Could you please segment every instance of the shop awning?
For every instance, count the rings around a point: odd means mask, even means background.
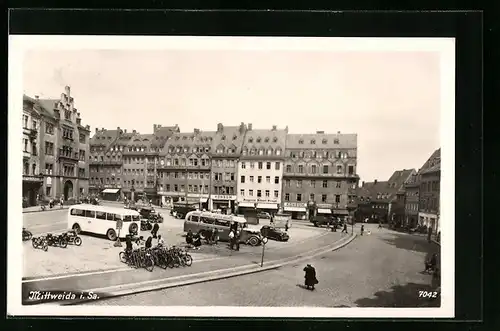
[[[306,212],[306,208],[298,207],[284,207],[284,211],[301,212]]]
[[[259,203],[257,206],[257,208],[264,209],[278,209],[278,208],[277,204],[271,204]]]
[[[255,204],[250,202],[241,202],[237,205],[240,207],[251,207],[251,208],[255,207]]]
[[[121,189],[105,189],[101,192],[104,193],[111,193],[115,194],[113,193],[119,193],[117,192]]]
[[[334,210],[334,213],[332,214],[337,215],[349,215],[349,212],[346,210]]]
[[[317,212],[321,214],[331,214],[331,210],[329,209],[318,209],[318,210]]]
[[[206,203],[208,200],[208,198],[201,198],[199,199],[201,203]]]

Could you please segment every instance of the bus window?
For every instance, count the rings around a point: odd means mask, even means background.
[[[109,221],[114,221],[114,218],[115,214],[109,213],[107,213],[107,215],[106,219]]]
[[[224,221],[219,220],[215,220],[214,224],[218,226],[221,226],[228,227],[228,223]]]
[[[140,221],[140,216],[136,215],[132,216],[133,221],[137,221],[136,222]]]
[[[70,213],[73,216],[79,216],[84,217],[85,215],[85,211],[80,209],[72,209]]]
[[[121,220],[122,219],[122,215],[116,214],[114,214],[114,220],[116,221],[117,220]]]
[[[202,223],[207,224],[214,224],[214,220],[210,218],[202,217],[200,219]]]
[[[87,210],[85,210],[85,217],[94,218],[95,218],[95,211]]]
[[[104,212],[97,211],[96,214],[96,218],[99,219],[106,220],[106,213]]]
[[[199,218],[200,219],[198,215],[193,215],[195,214],[191,215],[190,220],[190,221],[195,222],[199,222]]]
[[[132,220],[132,216],[130,215],[126,215],[123,217],[123,221],[126,222],[131,222]]]

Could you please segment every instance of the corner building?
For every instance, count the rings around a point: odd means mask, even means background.
[[[245,213],[253,213],[257,210],[275,213],[279,210],[281,201],[282,193],[283,164],[287,133],[288,129],[277,129],[276,125],[269,130],[253,130],[252,124],[248,124],[241,155],[238,165],[237,192],[237,213],[245,215]]]
[[[355,202],[356,188],[360,177],[356,174],[357,158],[357,134],[327,134],[322,131],[317,131],[316,134],[288,134],[286,145],[286,158],[284,170],[283,193],[283,208],[285,212],[290,212],[295,219],[305,219],[320,214],[332,214],[339,217],[344,217],[354,213],[354,208],[349,208]]]
[[[39,179],[42,178],[41,189],[38,185],[38,194],[51,198],[62,197],[66,200],[78,198],[83,195],[88,193],[89,181],[89,165],[88,161],[89,153],[90,127],[82,125],[80,113],[74,106],[74,100],[69,86],[66,86],[64,91],[58,99],[40,99],[36,95],[34,99],[26,96],[23,97],[23,126],[30,130],[28,141],[24,140],[23,147],[25,151],[23,169],[24,173],[36,174],[39,176],[24,177],[23,183],[27,181],[33,181],[31,177],[35,177],[40,185]],[[30,129],[29,118],[24,118],[26,111],[32,114]],[[27,196],[32,198],[35,191],[33,188]],[[26,192],[23,184],[23,197]],[[33,162],[35,156],[38,162]]]
[[[240,126],[225,126],[219,122],[214,138],[210,155],[212,160],[212,169],[209,201],[208,206],[208,210],[218,209],[226,213],[234,213],[236,204],[237,193],[237,183],[238,163],[245,137],[246,131],[245,123],[241,123]]]
[[[215,132],[211,131],[205,132],[197,129],[190,133],[176,132],[167,140],[164,147],[160,153],[159,160],[159,165],[157,166],[159,185],[159,193],[163,204],[168,204],[179,201],[186,201],[189,203],[200,204],[200,207],[207,209],[208,205],[211,165],[210,154],[212,146],[214,140]]]

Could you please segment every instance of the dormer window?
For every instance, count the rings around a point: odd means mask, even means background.
[[[250,151],[250,155],[255,155],[256,153],[256,149],[254,148],[253,147]]]
[[[226,138],[226,136],[224,135],[221,137],[221,140],[223,140],[223,142]]]
[[[267,151],[267,155],[272,155],[272,149],[268,149]]]
[[[251,136],[248,140],[249,143],[252,143],[253,142],[253,138]]]
[[[175,140],[179,140],[180,138],[181,137],[177,136],[176,135]]]
[[[256,140],[257,143],[260,143],[261,142],[261,138],[259,136]]]
[[[327,144],[327,139],[323,139],[322,142],[322,144]]]
[[[185,136],[183,136],[182,139],[185,140],[188,138]]]
[[[277,149],[276,151],[276,155],[279,155],[277,156],[281,155],[281,149]]]
[[[304,142],[301,138],[299,141],[299,144],[303,144]]]
[[[235,135],[233,135],[233,140],[236,140],[237,138],[237,136]]]
[[[267,136],[265,139],[266,144],[268,141],[269,143],[269,138]]]
[[[247,155],[247,148],[244,148],[242,151],[242,155]]]
[[[259,149],[259,155],[263,155],[264,154],[264,150],[263,149]]]
[[[316,142],[313,138],[310,143],[314,145]]]
[[[334,139],[334,144],[339,144],[339,139],[337,138]]]
[[[273,139],[273,142],[277,142],[278,140],[277,136],[276,138],[275,136]]]

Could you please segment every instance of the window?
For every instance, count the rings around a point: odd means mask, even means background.
[[[246,169],[246,163],[244,162],[241,163],[241,168],[244,169]]]
[[[252,184],[254,181],[254,176],[249,176],[249,179]]]
[[[99,219],[106,220],[106,214],[105,212],[101,212],[97,211],[96,214],[96,219]]]
[[[245,176],[241,176],[240,181],[241,183],[245,183]]]
[[[289,201],[290,200],[290,196],[289,193],[286,193],[285,196],[285,201]]]
[[[314,194],[310,194],[310,197],[309,197],[311,201],[314,201],[315,197],[315,195]]]
[[[24,145],[24,152],[28,152],[28,139],[23,139]]]
[[[269,170],[271,169],[271,162],[267,162],[266,165],[266,169]]]
[[[279,191],[278,190],[274,190],[274,198],[278,198],[279,195]]]
[[[298,171],[299,173],[303,173],[303,165],[299,165],[298,167]]]
[[[254,162],[250,162],[250,168],[253,169],[254,169],[255,165]]]
[[[291,180],[285,180],[285,185],[286,187],[290,187],[291,186],[290,181]]]
[[[341,165],[337,165],[336,170],[337,174],[341,174],[342,172],[342,166]]]
[[[311,187],[315,188],[316,186],[316,181],[315,180],[311,180],[310,184],[311,186]]]
[[[50,196],[51,194],[51,187],[46,187],[46,196]]]
[[[243,189],[240,190],[240,195],[243,196],[245,195],[245,190]]]
[[[266,176],[266,183],[270,183],[270,176]]]
[[[179,190],[178,189],[178,185],[176,184],[174,184],[174,192],[178,192]]]
[[[348,168],[348,173],[349,175],[353,175],[354,173],[354,167],[353,165],[349,165]]]
[[[86,142],[86,138],[85,134],[80,134],[79,137],[79,142],[83,144],[87,143]]]
[[[263,169],[263,162],[258,162],[258,169],[261,170]]]
[[[301,194],[297,194],[296,197],[296,201],[300,202],[302,199],[302,195]]]
[[[94,218],[95,218],[95,211],[85,210],[85,217]]]
[[[45,173],[48,175],[52,175],[53,173],[53,164],[47,163],[45,165]]]
[[[274,181],[275,184],[279,184],[279,176],[275,176]]]
[[[249,196],[253,196],[253,189],[249,189]]]
[[[23,128],[29,129],[28,128],[28,119],[29,119],[27,115],[23,115]]]
[[[302,180],[297,180],[297,188],[302,188]]]
[[[85,215],[85,211],[80,209],[72,209],[70,213],[73,216],[79,216],[84,217]]]
[[[262,195],[261,190],[257,190],[257,197],[261,197]]]
[[[327,180],[323,180],[322,182],[322,186],[323,188],[327,188],[328,186],[328,181]]]
[[[23,174],[25,175],[29,175],[29,165],[26,161],[23,165]]]
[[[290,172],[288,173],[292,172],[292,166],[290,165],[286,165],[286,172]]]
[[[323,174],[328,174],[329,171],[328,166],[329,165],[324,165],[323,168]]]
[[[265,191],[265,196],[268,197],[270,197],[270,191],[268,190]]]
[[[340,195],[335,195],[335,201],[336,203],[340,203]]]
[[[337,181],[336,184],[336,188],[341,188],[341,181]]]
[[[280,162],[276,162],[275,165],[275,170],[280,170]]]
[[[258,176],[258,183],[261,183],[262,181],[262,176]]]
[[[339,144],[339,139],[337,138],[334,139],[334,144]]]
[[[327,196],[328,195],[324,194],[323,193],[321,201],[324,203],[327,201]]]
[[[54,133],[54,128],[53,124],[49,123],[46,123],[45,130],[46,133],[49,134],[53,135]]]
[[[316,165],[312,165],[311,168],[311,173],[314,174],[317,172],[317,166]]]

